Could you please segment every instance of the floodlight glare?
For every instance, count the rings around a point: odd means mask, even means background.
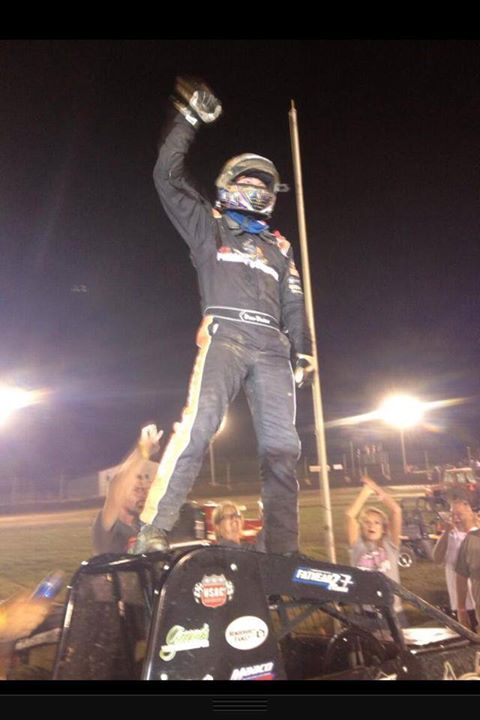
[[[400,429],[405,429],[417,425],[422,419],[425,409],[425,405],[417,399],[408,395],[393,395],[386,398],[378,409],[378,415],[384,422]]]
[[[20,409],[37,403],[43,394],[42,391],[35,390],[31,391],[21,388],[13,386],[0,386],[0,426],[6,423],[10,416]]]

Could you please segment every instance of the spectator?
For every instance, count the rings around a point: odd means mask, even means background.
[[[244,520],[242,514],[237,506],[233,502],[227,501],[218,506],[214,511],[212,515],[212,521],[218,545],[229,547],[234,547],[241,544],[241,538]]]
[[[264,533],[263,527],[258,533],[254,544],[242,540],[243,536],[244,518],[240,510],[236,504],[230,501],[227,501],[217,506],[212,515],[212,522],[217,540],[218,544],[228,547],[234,547],[240,545],[249,550],[255,550],[258,552],[266,552]],[[258,501],[260,516],[263,520],[263,506],[261,501]]]
[[[472,530],[477,528],[477,518],[468,500],[461,498],[454,498],[451,503],[451,517],[442,518],[444,525],[444,530],[433,549],[433,560],[437,563],[445,563],[445,575],[450,607],[454,618],[458,617],[457,611],[458,607],[457,598],[457,582],[455,569],[460,547],[467,534]],[[469,624],[473,630],[476,626],[474,604],[471,591],[469,580],[465,599],[461,601],[469,616]]]
[[[159,450],[159,441],[164,431],[157,431],[157,426],[153,424],[143,427],[136,447],[126,459],[108,487],[105,503],[95,520],[92,531],[93,548],[96,554],[111,552],[122,553],[127,552],[129,545],[134,542],[140,527],[139,516],[144,507],[149,488],[153,479],[143,473],[145,462]]]
[[[457,613],[459,622],[470,628],[469,616],[467,607],[468,579],[471,583],[471,592],[474,603],[477,625],[477,629],[480,618],[480,528],[474,528],[467,533],[460,547],[455,565],[457,597]]]
[[[400,505],[383,489],[379,486],[368,476],[362,476],[363,487],[353,502],[346,511],[346,530],[352,565],[361,569],[381,572],[399,584],[398,560],[402,520],[402,511]],[[365,502],[371,495],[375,495],[386,507],[389,513],[388,517],[382,510],[376,507],[369,507],[364,509]],[[395,595],[394,608],[398,615],[401,625],[405,624],[400,599]]]

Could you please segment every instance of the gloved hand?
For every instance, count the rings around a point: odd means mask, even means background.
[[[298,388],[311,384],[313,381],[314,373],[316,369],[314,357],[307,355],[297,353],[296,357],[294,373],[295,382]]]
[[[196,127],[200,121],[204,123],[210,123],[215,121],[220,115],[222,111],[222,107],[220,102],[214,95],[212,91],[205,82],[199,79],[186,76],[176,78],[174,92],[171,99],[175,107],[187,120],[191,124]]]

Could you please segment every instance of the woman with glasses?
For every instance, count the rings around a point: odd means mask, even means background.
[[[229,547],[241,545],[241,538],[244,521],[242,513],[234,503],[229,501],[220,504],[215,510],[212,515],[212,520],[218,544]]]

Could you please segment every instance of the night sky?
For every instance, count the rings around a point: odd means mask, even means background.
[[[271,225],[289,238],[300,262],[288,119],[291,98],[295,100],[298,116],[325,419],[370,411],[389,388],[408,390],[428,401],[460,396],[471,399],[465,405],[431,413],[431,429],[410,440],[430,448],[476,446],[480,439],[479,222],[478,206],[479,178],[480,49],[478,41],[364,40],[275,40],[1,41],[0,46],[0,245],[0,378],[27,386],[51,388],[49,402],[21,412],[1,436],[3,472],[35,473],[41,481],[61,471],[73,476],[115,463],[130,449],[142,424],[153,420],[167,432],[180,414],[195,353],[194,336],[201,315],[195,274],[185,245],[165,216],[153,186],[152,175],[165,105],[177,73],[203,76],[224,104],[222,119],[199,134],[190,158],[191,171],[212,200],[215,177],[226,158],[248,150],[272,158],[292,192],[280,195]],[[243,400],[236,405],[220,451],[233,456],[255,448]],[[395,443],[391,433],[370,428],[328,434],[332,457],[347,440]],[[311,444],[311,393],[299,396],[298,426],[306,448]]]

